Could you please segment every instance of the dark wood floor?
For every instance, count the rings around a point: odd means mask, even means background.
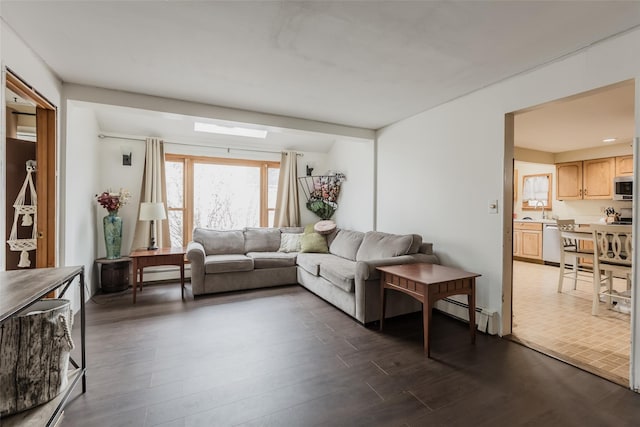
[[[87,307],[88,393],[75,395],[65,412],[63,426],[311,426],[316,425],[353,426],[637,426],[640,422],[640,395],[505,339],[479,334],[475,347],[469,343],[468,325],[443,315],[434,314],[431,359],[423,356],[421,318],[415,315],[388,321],[384,333],[368,329],[299,286],[285,287],[193,299],[189,291],[186,302],[182,302],[178,285],[147,286],[133,307],[130,292],[97,296]],[[78,340],[78,322],[73,332]]]

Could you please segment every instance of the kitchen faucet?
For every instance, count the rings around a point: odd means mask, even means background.
[[[536,204],[535,205],[534,210],[537,210],[538,206],[542,205],[542,219],[545,219],[545,205],[543,201],[541,200],[536,200]]]

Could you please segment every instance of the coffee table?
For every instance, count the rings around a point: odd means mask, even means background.
[[[407,264],[376,267],[381,272],[380,281],[381,300],[380,317],[380,332],[383,328],[386,300],[386,290],[390,289],[404,293],[420,301],[423,305],[424,353],[430,358],[429,336],[433,305],[438,300],[454,295],[468,295],[469,324],[472,345],[475,341],[475,278],[481,276],[480,274],[472,273],[450,267],[425,263],[417,263],[415,264]]]
[[[161,248],[154,250],[149,250],[145,249],[139,250],[135,250],[128,256],[132,259],[133,265],[133,303],[136,304],[136,291],[138,287],[138,271],[140,275],[140,291],[142,291],[143,279],[143,271],[144,267],[158,266],[163,265],[175,265],[180,267],[180,277],[182,297],[184,301],[184,272],[186,248],[182,247],[173,247],[171,248]]]

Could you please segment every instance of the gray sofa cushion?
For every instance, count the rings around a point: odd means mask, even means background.
[[[246,228],[244,232],[245,238],[245,252],[277,252],[280,246],[281,231],[277,228]]]
[[[334,285],[340,288],[346,292],[354,292],[354,287],[356,266],[356,262],[335,256],[330,260],[326,260],[320,264],[319,272],[321,277],[323,277],[329,281]]]
[[[413,240],[412,235],[399,235],[384,233],[375,231],[371,231],[366,233],[358,251],[356,257],[356,261],[365,261],[393,257],[406,254],[411,247]]]
[[[193,235],[193,240],[203,245],[206,255],[229,254],[245,254],[244,245],[245,247],[243,231],[237,230],[219,231],[200,228],[195,228]]]
[[[417,234],[411,234],[413,240],[411,246],[407,252],[407,254],[415,254],[419,252],[423,241],[422,236]]]
[[[336,257],[330,254],[312,253],[298,253],[296,263],[300,267],[309,273],[315,276],[319,276],[319,270],[320,264],[324,261],[330,260]]]
[[[239,254],[229,254],[225,255],[208,255],[205,259],[205,274],[218,273],[238,272],[245,271],[250,271],[254,269],[254,262],[252,258]]]
[[[330,245],[329,252],[333,254],[349,260],[355,261],[357,252],[363,240],[365,234],[357,231],[339,230]]]
[[[304,233],[305,228],[303,227],[280,227],[281,234],[282,233],[295,233],[297,234]]]
[[[258,269],[269,268],[274,268],[296,266],[296,253],[272,252],[250,252],[245,255],[253,259],[254,268]]]

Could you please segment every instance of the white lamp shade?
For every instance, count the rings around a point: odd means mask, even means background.
[[[166,214],[163,203],[146,202],[142,202],[140,206],[139,220],[159,220],[166,219]]]

